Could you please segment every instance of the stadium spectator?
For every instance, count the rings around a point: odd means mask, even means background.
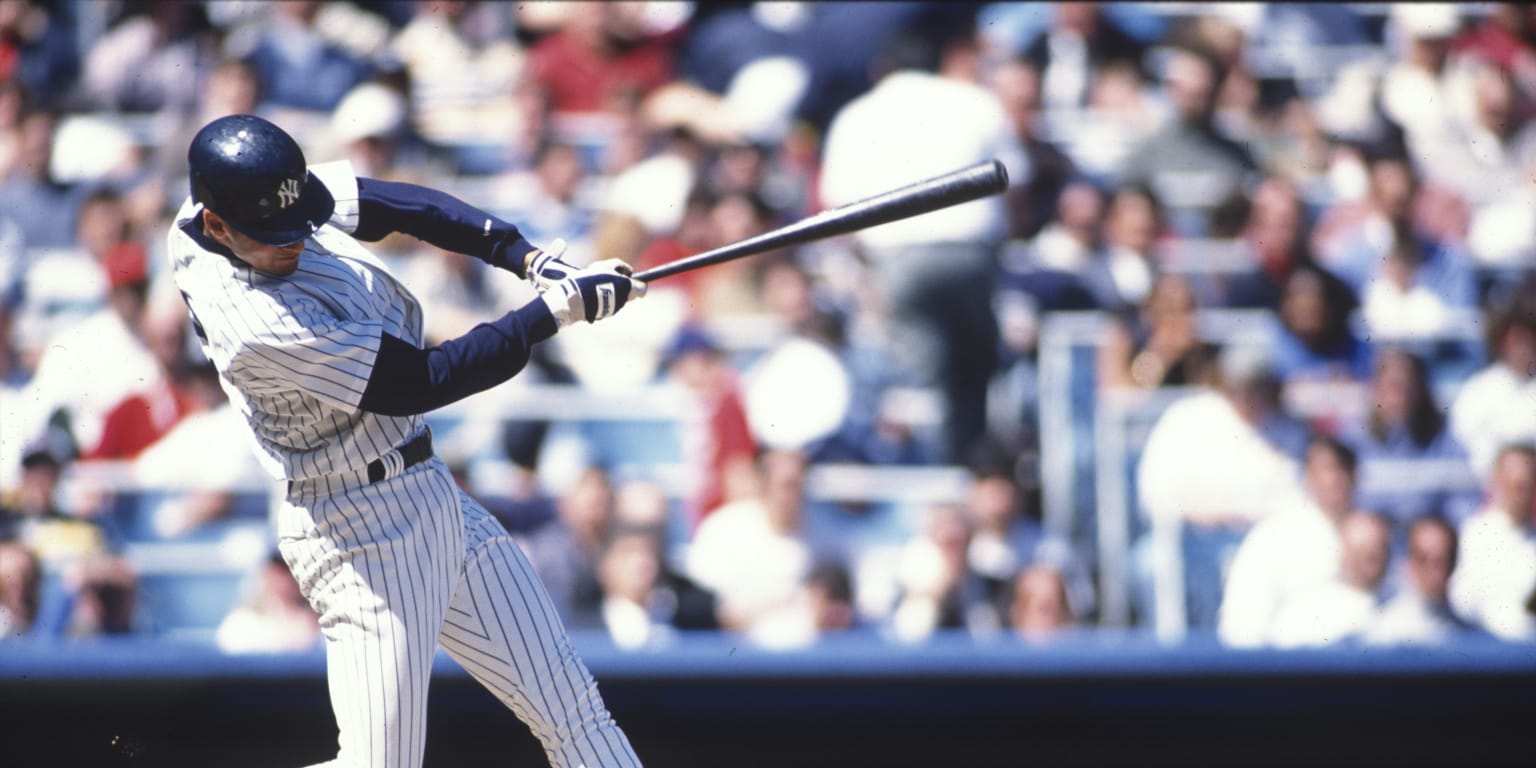
[[[1270,175],[1259,183],[1250,194],[1247,215],[1241,234],[1243,245],[1253,263],[1252,269],[1233,276],[1223,290],[1225,305],[1234,308],[1280,310],[1285,288],[1295,270],[1313,264],[1308,237],[1309,225],[1305,203],[1298,188],[1290,180]]]
[[[810,607],[811,623],[819,637],[854,630],[861,625],[854,602],[855,592],[851,574],[842,563],[826,561],[815,565],[806,578],[805,591]]]
[[[1066,578],[1060,570],[1046,564],[1034,564],[1021,569],[1011,584],[1012,598],[1008,617],[1011,630],[1030,642],[1045,642],[1077,624],[1068,599]]]
[[[793,609],[793,602],[804,579],[819,556],[820,543],[811,539],[804,524],[806,460],[802,454],[787,450],[762,451],[758,462],[759,494],[729,502],[707,515],[697,528],[686,550],[686,575],[715,594],[721,628],[751,634],[756,626],[774,620],[779,612]]]
[[[0,80],[16,80],[50,107],[60,107],[75,94],[80,70],[80,51],[77,45],[77,29],[73,23],[74,16],[59,6],[38,0],[15,0],[0,4]]]
[[[0,539],[0,639],[27,636],[38,622],[41,605],[42,583],[42,573],[40,559],[24,545],[18,542]]]
[[[60,490],[60,482],[68,460],[61,455],[63,448],[48,444],[59,441],[44,439],[27,448],[22,457],[22,471],[18,486],[11,498],[0,500],[0,540],[15,540],[26,546],[49,568],[106,552],[110,544],[106,531],[94,520],[81,515],[63,505]]]
[[[970,531],[966,549],[966,568],[984,584],[986,598],[996,613],[995,620],[998,627],[1008,623],[1008,596],[1015,576],[1027,566],[1039,563],[1062,569],[1075,565],[1064,543],[1046,538],[1038,519],[1025,514],[1025,494],[1015,477],[1016,467],[1002,447],[989,441],[970,466],[971,478],[963,507]],[[1078,578],[1082,583],[1074,585],[1072,602],[1084,608],[1088,600],[1086,579]]]
[[[172,178],[184,178],[188,172],[186,152],[180,148],[190,145],[191,139],[199,128],[217,117],[232,114],[256,114],[262,102],[261,87],[256,70],[250,62],[239,58],[221,57],[209,65],[209,71],[200,85],[193,113],[167,130],[168,136],[153,158],[156,167]]]
[[[1422,287],[1449,308],[1473,307],[1477,298],[1470,257],[1456,241],[1465,236],[1465,226],[1435,220],[1447,218],[1445,211],[1464,201],[1452,194],[1453,205],[1438,200],[1444,193],[1425,185],[1408,157],[1393,148],[1371,148],[1365,157],[1368,181],[1367,198],[1359,205],[1338,205],[1326,211],[1314,231],[1316,254],[1321,265],[1346,282],[1358,298],[1372,281],[1386,276],[1387,258],[1395,243],[1413,241],[1417,251],[1405,253],[1417,263],[1409,284]]]
[[[562,115],[618,115],[632,110],[646,95],[673,78],[673,42],[653,36],[636,13],[636,8],[604,3],[581,3],[570,5],[559,28],[534,43],[529,53],[527,77],[536,85],[557,123]]]
[[[1042,129],[1039,71],[1026,61],[1011,57],[996,65],[991,74],[988,87],[996,94],[1027,157],[1031,175],[1023,184],[1011,186],[1006,194],[1010,209],[1009,240],[1034,238],[1052,218],[1057,210],[1058,198],[1069,181],[1078,175],[1075,165],[1070,157],[1054,143],[1044,138]]]
[[[94,445],[82,446],[82,460],[132,459],[171,430],[178,421],[200,407],[194,388],[194,370],[187,351],[187,317],[185,304],[172,295],[151,303],[140,315],[138,335],[146,345],[159,369],[159,376],[145,382],[138,389],[105,411],[99,438]]]
[[[1099,349],[1098,384],[1105,389],[1127,388],[1154,389],[1165,387],[1202,386],[1214,384],[1217,378],[1218,346],[1203,337],[1196,321],[1197,297],[1188,279],[1182,275],[1164,274],[1155,280],[1145,301],[1136,315],[1113,323]]]
[[[672,640],[674,630],[669,613],[677,607],[676,598],[661,589],[661,550],[658,534],[652,531],[619,527],[607,539],[596,565],[596,576],[602,591],[600,610],[603,627],[618,648],[629,650],[666,645]]]
[[[210,69],[215,53],[209,23],[202,6],[194,3],[131,3],[85,53],[80,83],[86,99],[102,111],[144,114],[159,113],[177,122],[194,113],[202,81]]]
[[[1381,607],[1361,639],[1372,645],[1444,645],[1466,636],[1473,631],[1472,626],[1458,616],[1451,606],[1448,595],[1449,583],[1456,566],[1458,542],[1455,528],[1443,518],[1431,515],[1413,520],[1408,527],[1405,566],[1406,577],[1400,590]]]
[[[1468,27],[1451,41],[1450,52],[1452,59],[1474,57],[1492,64],[1510,73],[1521,90],[1526,94],[1536,92],[1536,21],[1529,6],[1518,2],[1494,3],[1480,19]]]
[[[430,145],[456,151],[454,169],[463,174],[518,164],[539,142],[544,114],[524,80],[527,53],[513,33],[513,5],[455,1],[411,3],[411,18],[388,41],[388,57],[399,64],[410,81],[408,113],[414,117],[413,129]],[[477,156],[486,148],[490,157]]]
[[[1304,475],[1305,498],[1291,503],[1258,522],[1242,539],[1225,578],[1217,625],[1218,636],[1224,644],[1236,647],[1252,647],[1276,644],[1323,625],[1314,622],[1318,615],[1308,615],[1311,605],[1294,605],[1339,576],[1345,552],[1341,529],[1354,510],[1356,454],[1344,444],[1331,438],[1318,437],[1307,447]],[[1288,627],[1280,619],[1293,611]]]
[[[1158,131],[1134,148],[1126,160],[1120,176],[1123,181],[1148,185],[1167,208],[1170,230],[1183,237],[1205,237],[1213,235],[1213,219],[1217,211],[1241,193],[1258,169],[1249,151],[1222,133],[1213,121],[1219,73],[1212,58],[1190,49],[1175,50],[1164,66],[1163,81],[1174,111]]]
[[[1392,530],[1389,522],[1375,513],[1356,511],[1348,514],[1338,525],[1341,561],[1334,576],[1286,600],[1274,619],[1271,644],[1281,648],[1314,647],[1358,641],[1374,620],[1380,603],[1381,588],[1389,559]]]
[[[1449,431],[1445,414],[1437,404],[1425,358],[1403,348],[1386,347],[1378,354],[1371,384],[1370,401],[1364,418],[1342,426],[1341,435],[1357,453],[1362,463],[1383,460],[1466,462],[1466,453]],[[1448,488],[1388,481],[1360,489],[1359,500],[1362,507],[1382,513],[1401,526],[1429,514],[1448,514],[1450,504],[1459,494]]]
[[[1105,214],[1103,238],[1105,263],[1121,309],[1141,306],[1149,296],[1161,270],[1157,249],[1164,235],[1164,215],[1161,203],[1149,188],[1135,185],[1120,185],[1110,192]]]
[[[410,103],[405,87],[382,79],[371,79],[349,89],[331,115],[325,133],[334,147],[331,154],[351,162],[357,175],[391,181],[422,182],[425,162],[411,127]]]
[[[903,3],[831,4],[810,4],[808,19],[804,22],[801,45],[810,77],[794,116],[824,137],[836,115],[854,99],[869,92],[881,77],[879,58],[896,41],[904,37],[915,36],[934,43],[951,35],[954,24],[973,20],[970,8],[960,9],[959,14],[950,4],[934,2],[909,2]]]
[[[690,283],[691,302],[698,317],[711,319],[763,314],[765,310],[760,301],[760,293],[756,284],[757,261],[743,259],[724,262],[702,271]],[[775,221],[773,211],[756,191],[739,190],[719,193],[714,199],[709,211],[718,245],[740,242],[772,229]],[[770,258],[775,254],[765,254],[757,258]]]
[[[1458,89],[1458,73],[1449,60],[1450,44],[1461,26],[1459,9],[1452,3],[1400,3],[1393,4],[1388,19],[1388,32],[1394,58],[1380,75],[1378,102],[1385,117],[1404,131],[1410,151],[1417,160],[1423,161],[1437,143],[1445,140],[1463,106]]]
[[[1459,614],[1500,639],[1528,641],[1536,637],[1536,449],[1528,443],[1508,444],[1498,453],[1488,485],[1487,505],[1461,525],[1457,569],[1450,582],[1450,603]]]
[[[895,639],[905,642],[919,642],[942,630],[964,630],[978,635],[994,633],[1002,627],[996,607],[988,598],[987,584],[967,565],[971,528],[964,509],[953,504],[937,504],[928,509],[921,527],[903,544],[897,568],[897,600],[889,616],[889,629]]]
[[[350,89],[366,80],[375,68],[366,58],[342,46],[329,37],[326,25],[319,23],[325,4],[316,0],[296,0],[266,6],[261,17],[246,26],[231,31],[225,39],[224,56],[249,60],[257,74],[262,110],[289,110],[296,120],[308,116],[320,116],[335,109]]]
[[[1288,387],[1311,384],[1326,387],[1330,384],[1363,382],[1369,378],[1372,349],[1352,330],[1350,318],[1358,303],[1349,286],[1326,270],[1311,264],[1294,269],[1285,283],[1270,348],[1276,373]]]
[[[1048,309],[1063,308],[1061,301],[1049,295],[1056,291],[1083,296],[1093,308],[1118,309],[1122,302],[1112,276],[1107,269],[1101,247],[1105,202],[1103,193],[1088,180],[1077,179],[1067,183],[1057,198],[1055,215],[1023,249],[1011,247],[1003,260],[1005,285],[1009,288],[1019,285],[1039,295],[1037,299]]]
[[[1536,125],[1531,122],[1532,93],[1521,93],[1508,69],[1471,56],[1461,65],[1471,102],[1470,114],[1456,119],[1439,142],[1422,148],[1419,158],[1426,179],[1444,186],[1467,202],[1470,217],[1467,246],[1471,256],[1483,265],[1502,266],[1527,263],[1536,248],[1536,216],[1530,214],[1536,199],[1530,176],[1536,165]]]
[[[1272,426],[1285,422],[1276,399],[1274,381],[1261,352],[1235,345],[1222,352],[1218,383],[1172,403],[1152,426],[1136,469],[1139,508],[1150,529],[1137,546],[1136,558],[1143,615],[1161,626],[1214,626],[1227,564],[1253,525],[1296,503],[1303,492],[1297,476],[1297,464],[1286,446],[1292,429]],[[1185,568],[1175,573],[1165,557],[1179,551]],[[1185,606],[1183,615],[1172,613],[1179,602]]]
[[[1431,287],[1433,265],[1428,260],[1422,244],[1408,233],[1399,231],[1391,240],[1383,257],[1380,269],[1361,289],[1360,313],[1367,335],[1384,342],[1399,341],[1431,341],[1448,335],[1461,311],[1473,309],[1471,275],[1466,275],[1468,293],[1460,298],[1460,303]]]
[[[497,177],[492,192],[493,208],[518,224],[519,229],[530,242],[552,242],[558,237],[568,243],[568,258],[578,265],[593,253],[592,242],[597,214],[589,194],[592,178],[576,145],[550,137],[533,149],[528,170],[508,172]]]
[[[716,342],[699,327],[689,326],[682,329],[673,340],[665,356],[664,367],[668,376],[679,383],[697,401],[690,420],[685,424],[684,448],[685,461],[694,473],[696,486],[685,501],[690,529],[696,530],[705,518],[728,504],[750,495],[758,445],[748,422],[739,375],[731,366]]]
[[[666,548],[682,538],[670,535],[678,526],[672,502],[658,484],[645,480],[631,480],[620,485],[615,492],[614,523],[615,529],[644,531],[653,536],[652,544],[656,546],[660,571],[657,589],[659,598],[670,606],[667,617],[670,625],[680,630],[713,630],[719,628],[714,595],[694,582],[675,563]]]
[[[24,115],[17,124],[15,157],[6,176],[0,180],[0,212],[20,229],[23,248],[27,250],[65,248],[75,245],[76,222],[89,189],[85,184],[59,179],[55,173],[54,154],[59,115],[39,108]]]
[[[793,251],[759,257],[753,275],[759,301],[775,326],[775,337],[743,371],[743,395],[749,424],[755,438],[764,446],[800,448],[813,461],[876,461],[893,457],[875,430],[879,382],[859,368],[859,357],[849,344],[844,319],[822,301],[813,277],[799,263]]]
[[[138,576],[130,561],[115,553],[96,553],[64,563],[62,575],[63,588],[67,597],[63,620],[59,630],[67,638],[82,638],[130,635],[139,629],[137,612],[139,596]]]
[[[1536,307],[1526,295],[1517,294],[1514,299],[1492,308],[1486,315],[1487,352],[1492,359],[1487,366],[1469,376],[1458,390],[1449,410],[1450,432],[1468,452],[1474,471],[1485,480],[1491,475],[1496,454],[1508,443],[1536,440],[1536,410],[1528,406],[1536,396]]]
[[[1047,109],[1077,109],[1086,105],[1091,87],[1104,67],[1116,63],[1142,67],[1146,48],[1138,39],[1125,31],[1094,2],[1068,2],[1051,5],[1051,26],[1036,37],[1020,53],[1021,58],[1029,63],[1040,73],[1042,102]]]
[[[516,538],[548,591],[567,626],[574,628],[594,628],[602,625],[601,610],[602,591],[598,579],[597,568],[605,540],[612,529],[614,495],[607,471],[595,466],[586,468],[558,497],[556,518]]]
[[[1002,199],[989,199],[863,230],[852,236],[869,260],[883,311],[868,311],[885,326],[888,354],[909,386],[937,387],[944,401],[943,460],[961,462],[986,428],[986,387],[996,367],[997,326],[990,310],[998,248],[1009,229]],[[903,36],[887,47],[875,64],[880,75],[874,87],[840,109],[827,132],[819,188],[823,204],[837,206],[978,162],[999,159],[1007,167],[1012,185],[1026,182],[1030,176],[1026,158],[996,96],[973,80],[967,65],[976,30],[972,27],[949,31],[952,36],[932,41]]]
[[[204,360],[189,370],[181,384],[191,403],[188,412],[134,458],[130,466],[133,475],[143,486],[164,491],[156,504],[140,507],[155,536],[171,539],[206,530],[203,526],[225,519],[232,513],[237,495],[268,486],[269,476],[243,441],[244,419],[238,409],[229,402],[212,363]]]
[[[73,456],[98,444],[105,414],[124,398],[159,379],[161,371],[140,333],[147,298],[149,278],[146,252],[138,243],[126,242],[114,247],[104,255],[100,266],[108,285],[107,304],[80,322],[51,335],[25,394],[27,409],[22,425],[23,434],[32,440],[49,422],[60,418],[75,444]]]
[[[215,643],[223,653],[276,653],[306,651],[319,647],[320,631],[318,616],[303,597],[293,576],[278,554],[274,553],[260,563],[247,586],[247,595],[224,616],[216,629]]]

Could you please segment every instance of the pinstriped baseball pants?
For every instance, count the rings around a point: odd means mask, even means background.
[[[509,534],[479,503],[460,491],[442,461],[434,458],[378,483],[344,479],[291,490],[278,520],[279,548],[309,602],[319,614],[327,651],[328,687],[339,730],[339,757],[324,765],[375,768],[413,768],[423,763],[430,668],[437,644],[529,726],[556,768],[640,766],[625,736],[611,718],[584,663],[577,656],[542,584]]]

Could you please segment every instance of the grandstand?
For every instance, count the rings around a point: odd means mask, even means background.
[[[206,119],[237,110],[263,114],[299,137],[312,160],[349,158],[360,174],[437,186],[516,223],[536,243],[563,236],[577,260],[620,257],[642,268],[724,244],[831,207],[855,179],[943,162],[973,144],[1014,162],[1014,187],[971,222],[928,220],[960,242],[925,242],[923,227],[853,235],[660,281],[617,321],[558,336],[511,382],[428,415],[438,454],[525,545],[560,519],[586,472],[600,471],[613,521],[643,519],[663,531],[655,624],[638,641],[605,624],[595,603],[556,596],[613,710],[651,764],[973,765],[1151,763],[1497,764],[1512,761],[1535,670],[1536,583],[1511,584],[1536,564],[1536,501],[1510,448],[1536,442],[1536,13],[1524,4],[884,3],[262,3],[0,0],[0,587],[0,722],[20,737],[0,761],[240,765],[319,758],[331,746],[322,649],[302,601],[268,579],[282,489],[253,459],[238,415],[213,381],[164,263],[164,230],[186,194],[185,142]],[[715,609],[733,598],[699,569],[698,530],[726,503],[755,500],[760,457],[779,450],[807,461],[795,541],[843,581],[800,573],[772,609],[742,620]],[[1284,562],[1259,563],[1275,603],[1261,648],[1230,633],[1225,589],[1234,562],[1271,518],[1357,512],[1386,517],[1391,535],[1373,576],[1339,532],[1287,541]],[[527,302],[529,286],[411,239],[380,241],[381,258],[420,297],[434,343]],[[428,764],[478,765],[499,748],[538,759],[535,742],[490,743],[512,719],[441,655]],[[932,136],[883,163],[856,155],[904,133],[836,141],[857,105]],[[955,126],[885,93],[917,76],[986,116]],[[1325,509],[1329,475],[1312,451],[1320,436],[1348,447],[1347,509]],[[1439,520],[1460,536],[1435,587],[1413,526]],[[912,252],[954,256],[915,281],[921,302],[890,288]],[[970,251],[985,254],[988,274],[947,295],[937,287]],[[892,308],[923,308],[941,342],[930,352]],[[996,344],[960,328],[963,306],[989,308]],[[613,44],[572,53],[587,13]],[[1052,572],[1054,592],[1042,599],[1024,581],[1031,566]],[[680,610],[692,588],[716,602],[704,618]],[[1175,455],[1178,480],[1144,474]],[[982,382],[961,370],[984,359]]]

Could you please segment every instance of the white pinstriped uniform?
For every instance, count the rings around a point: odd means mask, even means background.
[[[419,766],[423,759],[429,670],[438,643],[529,726],[556,767],[639,766],[626,738],[611,718],[586,667],[576,655],[545,589],[508,533],[478,502],[460,491],[444,464],[435,457],[407,469],[393,449],[426,429],[422,416],[389,417],[358,410],[383,331],[420,346],[423,320],[418,302],[362,244],[350,237],[358,218],[357,182],[347,162],[313,166],[336,200],[334,217],[308,240],[296,273],[282,279],[264,275],[203,247],[179,228],[200,210],[189,200],[180,210],[168,237],[174,280],[188,302],[226,393],[247,418],[261,462],[290,488],[278,514],[279,549],[319,617],[327,646],[328,685],[340,733],[336,766]],[[385,479],[369,484],[365,466],[378,458],[389,468]]]

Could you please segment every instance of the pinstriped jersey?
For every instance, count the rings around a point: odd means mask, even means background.
[[[186,299],[204,352],[218,369],[223,389],[246,419],[262,465],[278,480],[301,480],[344,471],[358,471],[416,433],[421,428],[422,416],[386,416],[363,411],[358,408],[378,354],[381,334],[387,333],[419,346],[423,342],[421,305],[372,252],[352,237],[359,220],[358,181],[348,161],[315,165],[310,170],[328,187],[336,202],[332,218],[307,239],[295,273],[285,277],[266,276],[240,261],[206,247],[185,229],[194,226],[202,207],[188,199],[179,210],[167,238],[174,283]]]

